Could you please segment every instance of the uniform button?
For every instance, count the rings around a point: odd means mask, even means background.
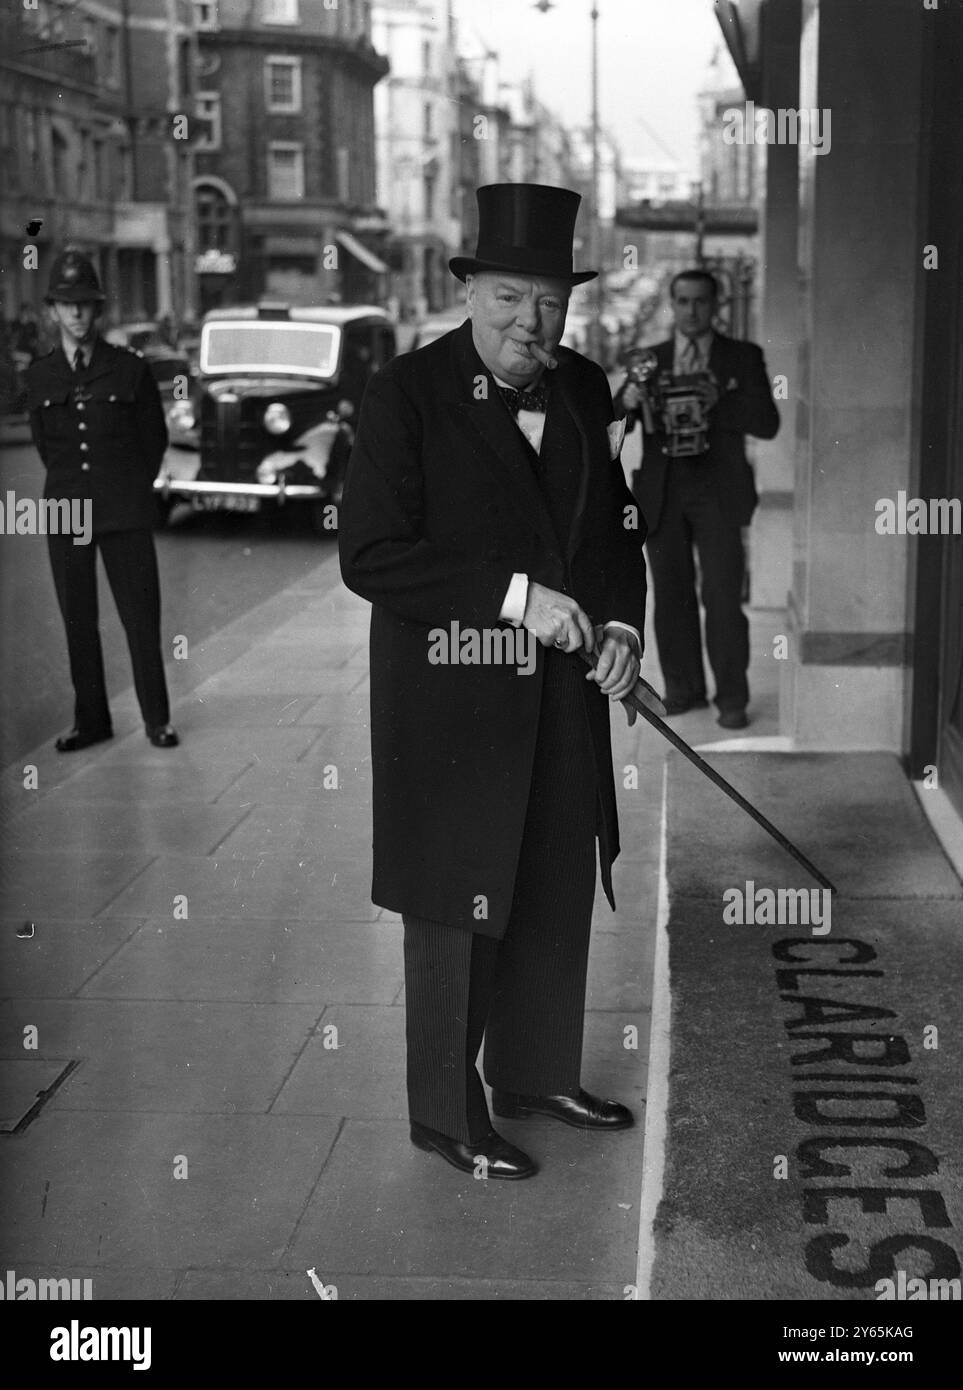
[[[45,407],[49,407],[51,403],[50,399],[45,399],[43,403]]]
[[[81,471],[90,471],[90,465],[87,461],[81,464]]]
[[[81,432],[86,430],[86,425],[84,421],[78,423],[78,428]]]
[[[86,452],[89,447],[85,441],[80,444],[80,450]]]
[[[77,410],[81,412],[85,411],[85,403],[78,401],[77,404]]]
[[[109,401],[111,402],[115,402],[117,398],[115,394],[111,394],[109,397]]]

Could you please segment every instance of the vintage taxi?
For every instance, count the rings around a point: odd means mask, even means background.
[[[265,303],[209,312],[202,323],[196,393],[193,399],[175,402],[168,418],[174,429],[198,431],[199,453],[190,456],[170,449],[154,485],[161,521],[178,500],[189,502],[198,510],[254,511],[291,502],[310,504],[317,529],[331,530],[330,511],[339,504],[353,433],[352,425],[368,380],[396,351],[395,327],[383,309],[373,306],[291,307]]]

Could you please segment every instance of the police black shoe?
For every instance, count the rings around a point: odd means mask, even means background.
[[[479,1177],[519,1180],[533,1176],[538,1170],[538,1165],[526,1154],[492,1130],[482,1139],[472,1144],[460,1142],[416,1122],[411,1122],[410,1135],[412,1144],[426,1152],[435,1152],[460,1171]]]
[[[492,1090],[492,1107],[495,1114],[503,1118],[523,1118],[533,1115],[546,1115],[578,1128],[612,1130],[628,1128],[634,1124],[634,1117],[629,1109],[617,1102],[598,1098],[580,1088],[575,1095],[531,1096]]]
[[[179,743],[178,735],[170,724],[158,726],[147,727],[146,731],[148,739],[154,747],[163,748],[176,747]]]
[[[725,710],[720,711],[717,721],[718,725],[725,729],[736,730],[746,728],[750,722],[744,708],[743,709]]]
[[[68,733],[57,738],[55,742],[55,749],[61,753],[69,753],[80,750],[103,741],[113,738],[112,730],[100,732],[85,732],[73,727]]]
[[[704,709],[708,707],[708,700],[702,696],[690,698],[686,697],[672,697],[667,695],[663,702],[667,716],[683,714],[691,710]]]

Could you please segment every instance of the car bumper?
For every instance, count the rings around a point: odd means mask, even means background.
[[[321,500],[327,497],[325,490],[317,485],[298,484],[286,485],[282,482],[270,484],[248,483],[227,483],[159,477],[154,482],[154,491],[164,497],[225,496],[241,496],[275,500],[281,503],[287,500]]]

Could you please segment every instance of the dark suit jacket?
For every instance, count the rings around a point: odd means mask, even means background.
[[[111,345],[98,336],[89,365],[78,377],[59,346],[30,365],[26,373],[28,409],[33,440],[47,471],[44,497],[55,499],[90,499],[93,533],[152,527],[154,517],[153,484],[167,447],[168,435],[161,399],[147,362],[132,350]]]
[[[507,924],[529,792],[545,654],[531,637],[538,664],[530,676],[511,665],[431,665],[428,660],[430,629],[503,628],[499,615],[513,571],[573,596],[597,624],[617,619],[644,630],[644,530],[625,528],[625,509],[638,516],[618,460],[611,460],[606,427],[614,414],[606,378],[599,367],[574,352],[559,348],[545,429],[552,428],[553,412],[570,412],[579,451],[580,495],[567,545],[560,545],[533,469],[531,452],[476,352],[467,323],[421,350],[397,357],[372,379],[364,397],[340,515],[339,540],[344,583],[373,603],[370,640],[374,834],[373,900],[389,909],[501,937]],[[583,682],[600,786],[600,852],[603,880],[611,897],[610,866],[619,850],[610,741],[610,702],[593,683]],[[475,901],[484,896],[488,915],[479,918]]]
[[[736,526],[748,525],[758,500],[753,474],[745,453],[745,434],[771,440],[779,429],[779,416],[772,394],[762,352],[757,345],[715,333],[708,362],[718,384],[721,397],[711,412],[707,454],[698,459],[679,461],[669,459],[662,451],[666,438],[663,431],[644,436],[642,467],[632,475],[632,490],[639,503],[650,533],[656,530],[661,518],[667,484],[675,467],[678,477],[686,469],[705,471],[724,517]],[[660,371],[673,371],[674,338],[655,345]],[[616,396],[616,409],[622,414],[621,387]],[[633,427],[639,411],[629,413],[629,429]]]

